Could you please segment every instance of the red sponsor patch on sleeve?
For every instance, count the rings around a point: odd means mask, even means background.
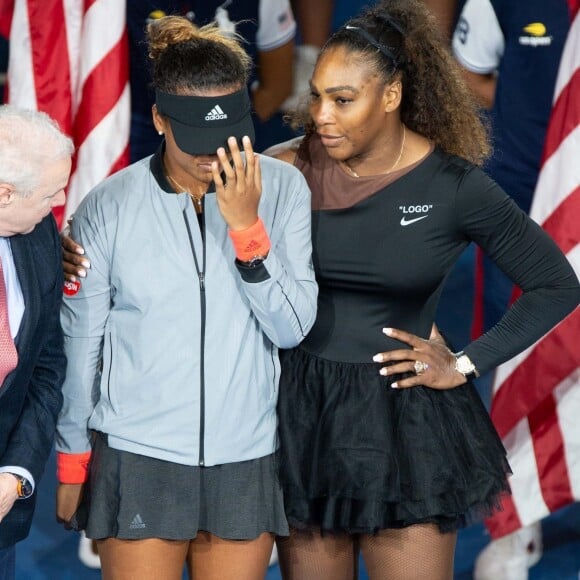
[[[76,282],[69,281],[65,281],[64,286],[64,294],[68,296],[72,296],[76,294],[80,290],[81,286],[81,285],[80,281],[74,281]]]

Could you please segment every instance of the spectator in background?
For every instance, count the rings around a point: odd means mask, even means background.
[[[524,211],[529,212],[540,168],[541,158],[559,64],[570,21],[566,0],[513,2],[505,0],[466,0],[453,36],[453,52],[463,68],[464,76],[483,108],[489,110],[495,151],[486,166],[487,172],[514,200]],[[538,561],[542,554],[541,527],[537,524],[490,543],[477,560],[475,571],[476,580],[496,579],[511,580],[527,578],[527,569]],[[512,282],[488,259],[483,259],[484,276],[484,331],[493,326],[506,310],[513,288]]]
[[[295,49],[293,83],[292,93],[282,105],[282,109],[287,112],[291,112],[302,104],[309,93],[309,84],[316,61],[321,48],[329,37],[331,31],[335,5],[335,0],[320,0],[316,3],[309,0],[293,0],[292,5],[298,24],[298,41]]]
[[[295,50],[294,65],[294,81],[292,93],[283,104],[282,108],[289,113],[301,105],[301,101],[305,101],[309,93],[309,84],[319,52],[332,31],[340,27],[344,21],[358,13],[364,6],[372,6],[377,0],[360,0],[344,2],[340,0],[319,0],[315,2],[308,0],[292,0],[292,6],[298,25],[298,42]],[[450,37],[455,19],[457,0],[422,0],[435,16],[445,36]]]
[[[36,500],[35,487],[41,476],[53,445],[56,420],[62,404],[61,386],[64,378],[66,363],[63,347],[63,337],[59,317],[63,285],[60,243],[55,221],[51,213],[53,207],[64,204],[64,190],[70,174],[73,143],[46,114],[5,105],[0,107],[0,419],[0,579],[9,580],[15,577],[15,543],[28,536]]]
[[[295,134],[284,122],[280,107],[292,91],[294,42],[296,23],[288,0],[205,0],[201,2],[173,0],[127,0],[127,21],[130,51],[130,79],[132,95],[131,124],[131,162],[136,161],[154,152],[161,141],[152,124],[151,112],[154,96],[150,86],[151,81],[146,57],[145,30],[148,22],[166,15],[176,14],[183,15],[199,26],[216,21],[223,31],[239,33],[247,42],[243,45],[255,64],[250,80],[256,135],[255,149],[259,151],[274,143],[291,137]]]

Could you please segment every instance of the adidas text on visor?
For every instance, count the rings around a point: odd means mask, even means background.
[[[251,103],[248,91],[245,87],[240,91],[216,97],[175,95],[156,90],[156,104],[158,112],[169,119],[173,135],[177,145],[182,151],[192,155],[214,155],[219,147],[227,148],[227,139],[232,135],[240,142],[242,137],[247,135],[254,144],[255,134],[251,114]]]

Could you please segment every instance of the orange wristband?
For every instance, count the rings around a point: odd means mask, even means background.
[[[235,252],[238,259],[243,262],[247,262],[257,257],[265,257],[271,248],[269,237],[262,220],[259,217],[254,225],[244,230],[236,231],[229,230],[229,235],[234,245]]]
[[[69,484],[78,484],[85,483],[88,478],[88,467],[92,452],[89,451],[84,453],[72,454],[57,452],[57,478],[60,483]]]

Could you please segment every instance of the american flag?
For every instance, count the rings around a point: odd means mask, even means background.
[[[59,225],[73,213],[83,196],[95,185],[110,174],[128,164],[130,113],[128,74],[128,52],[125,2],[121,0],[0,0],[0,12],[3,30],[9,29],[10,52],[9,56],[7,101],[18,106],[44,111],[59,123],[63,131],[72,137],[76,148],[73,170],[67,192],[67,205],[54,213]]]
[[[486,522],[492,537],[498,538],[538,521],[558,509],[580,499],[580,307],[535,344],[517,357],[499,367],[495,377],[491,413],[492,419],[506,447],[514,474],[510,480],[512,495],[503,501],[503,509]],[[567,256],[578,275],[580,268],[580,0],[569,0],[572,22],[561,60],[547,133],[542,164],[530,214],[552,237]]]

